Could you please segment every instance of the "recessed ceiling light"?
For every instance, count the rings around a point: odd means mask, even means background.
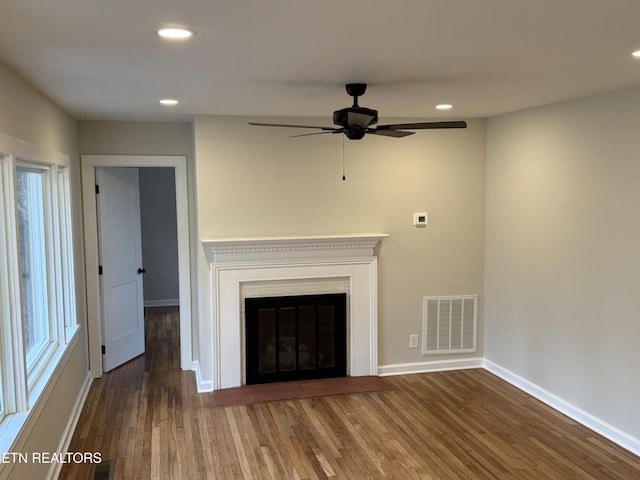
[[[187,29],[181,28],[164,28],[159,30],[158,31],[158,35],[164,38],[171,39],[185,39],[190,38],[193,34],[193,32]]]
[[[640,50],[639,50],[632,52],[632,55],[636,58],[640,58]]]
[[[449,104],[439,104],[438,106],[437,104],[435,108],[439,110],[449,110],[453,108],[453,105]]]
[[[172,99],[163,99],[159,101],[162,105],[169,106],[173,106],[178,104],[179,103],[178,100]]]

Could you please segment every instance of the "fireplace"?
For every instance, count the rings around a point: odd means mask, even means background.
[[[211,307],[210,313],[205,312],[200,328],[200,357],[195,367],[199,392],[236,387],[247,384],[247,343],[245,319],[245,298],[330,294],[342,293],[346,298],[346,325],[340,330],[345,332],[346,376],[377,375],[377,244],[389,235],[383,234],[348,234],[305,236],[238,238],[203,240],[202,244],[210,265],[209,276],[210,281],[209,300],[202,303]]]
[[[346,377],[346,293],[249,298],[245,298],[246,368],[246,384],[338,377]]]

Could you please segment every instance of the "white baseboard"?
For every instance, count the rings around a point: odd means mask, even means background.
[[[193,369],[195,373],[196,378],[196,382],[197,392],[199,393],[212,392],[214,389],[213,380],[203,380],[199,363],[199,361],[193,361]]]
[[[147,307],[157,307],[174,306],[178,306],[180,305],[179,298],[174,298],[176,299],[171,299],[149,300],[145,300],[144,302],[144,306]]]
[[[418,373],[422,373],[479,368],[483,368],[483,359],[480,357],[476,358],[456,359],[434,360],[422,362],[404,363],[378,366],[378,376],[384,376]]]
[[[92,376],[88,373],[83,386],[77,398],[66,426],[57,448],[56,452],[67,452],[79,419],[81,412],[87,397],[93,380]],[[52,462],[45,480],[54,480],[58,478],[62,467],[64,463],[58,462]]]
[[[492,373],[551,407],[612,441],[636,455],[640,456],[640,440],[615,427],[587,412],[575,406],[541,387],[518,375],[488,360],[484,359],[484,368]]]

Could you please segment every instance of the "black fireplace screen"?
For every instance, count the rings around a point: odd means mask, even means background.
[[[246,384],[252,384],[317,378],[346,377],[346,294],[329,294],[250,298],[245,298],[246,340]]]

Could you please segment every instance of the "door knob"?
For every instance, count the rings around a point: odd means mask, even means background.
[[[147,271],[143,268],[138,268],[137,273],[140,274],[145,274],[146,272]]]

